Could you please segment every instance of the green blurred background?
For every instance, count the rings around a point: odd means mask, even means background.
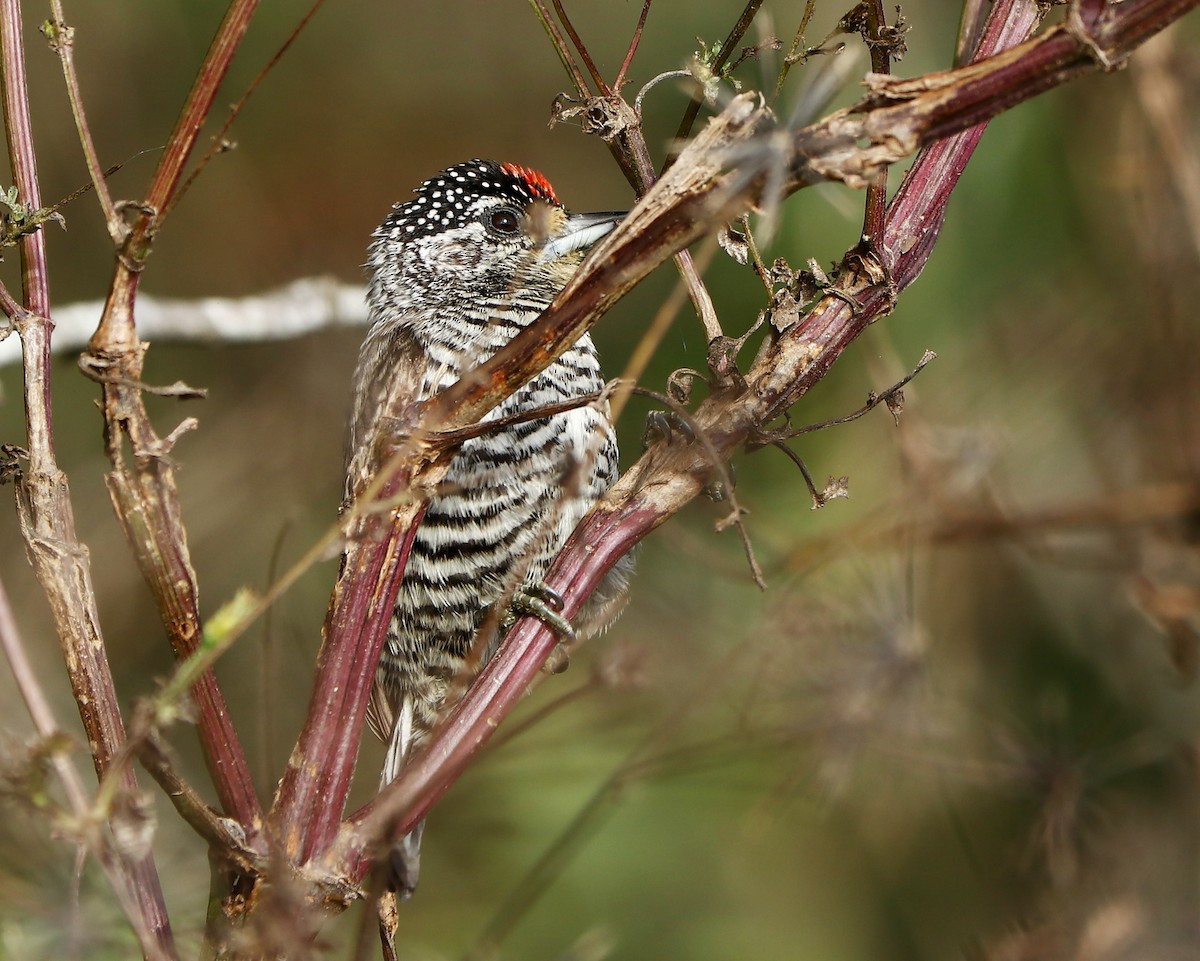
[[[899,427],[885,410],[795,444],[817,479],[848,475],[850,496],[814,512],[798,471],[772,449],[737,460],[738,494],[770,590],[753,586],[735,532],[713,533],[722,509],[697,503],[648,541],[626,616],[525,703],[511,727],[570,690],[581,695],[483,757],[429,819],[423,887],[401,916],[404,958],[462,958],[497,917],[504,921],[500,958],[728,959],[1200,958],[1199,706],[1193,660],[1200,592],[1197,389],[1200,223],[1184,202],[1199,180],[1195,100],[1200,73],[1194,21],[1123,71],[1079,80],[995,120],[963,179],[930,266],[890,317],[867,332],[793,416],[801,424],[844,414],[903,375],[929,347],[939,358],[910,387]],[[529,6],[520,2],[399,4],[330,0],[254,97],[232,132],[238,148],[215,159],[168,222],[144,275],[143,290],[163,296],[242,296],[312,273],[358,280],[369,234],[391,205],[441,166],[478,155],[540,167],[573,209],[619,209],[631,195],[603,145],[570,126],[547,127],[550,100],[569,85]],[[181,495],[207,614],[244,585],[263,587],[329,525],[339,503],[342,430],[358,334],[341,330],[287,343],[231,347],[155,343],[146,379],[208,387],[205,402],[148,401],[163,434],[186,415],[201,422],[176,448]],[[221,12],[216,2],[68,3],[84,96],[103,162],[129,161],[112,180],[115,197],[140,197]],[[126,704],[151,691],[172,664],[160,625],[107,504],[95,389],[65,356],[55,364],[56,435],[94,572],[115,674]],[[97,871],[85,874],[83,924],[72,927],[68,898],[74,851],[8,801],[0,822],[0,956],[23,959],[131,957],[134,949]],[[265,794],[273,788],[300,724],[334,564],[312,569],[261,630],[230,652],[218,669]],[[55,59],[33,28],[47,12],[28,4],[29,64],[43,191],[53,200],[87,181]],[[766,256],[830,264],[858,238],[863,196],[828,185],[790,199]],[[0,512],[0,572],[62,723],[79,732],[44,600],[26,565],[12,510]],[[727,33],[741,5],[657,0],[629,80],[634,89]],[[113,260],[94,199],[87,195],[65,210],[69,231],[48,231],[55,304],[104,296]],[[204,847],[157,797],[159,863],[181,940],[196,942],[209,875]],[[664,267],[605,318],[595,332],[610,375],[617,375],[674,278]],[[955,4],[930,0],[904,5],[912,30],[902,76],[948,66],[958,14]],[[568,7],[606,76],[616,74],[641,5],[608,1]],[[264,4],[220,100],[230,104],[288,34],[303,4]],[[718,255],[707,276],[728,333],[743,331],[765,304],[752,274]],[[704,365],[702,329],[682,315],[643,381],[658,390],[675,367]],[[647,100],[647,139],[660,159],[687,101],[685,89],[664,83]],[[17,757],[31,732],[7,670],[0,669],[4,753]],[[0,441],[21,443],[20,372],[0,368]],[[792,38],[804,4],[767,2],[760,33]],[[540,899],[527,899],[527,872],[548,851],[564,856]],[[637,456],[644,406],[631,405],[620,426],[626,463]],[[793,103],[829,58],[794,68],[782,102]],[[171,732],[186,772],[204,778],[191,731]],[[381,751],[366,745],[356,799],[372,793]],[[822,4],[807,35],[816,43],[845,10]],[[327,942],[344,954],[356,914],[329,924]],[[851,43],[856,65],[838,103],[853,99],[867,60]],[[778,69],[774,59],[738,71],[750,87]],[[0,272],[14,290],[19,278],[11,255]]]

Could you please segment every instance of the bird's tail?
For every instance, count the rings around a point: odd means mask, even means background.
[[[420,847],[424,824],[423,820],[408,833],[396,841],[389,855],[387,878],[388,888],[396,893],[400,901],[409,899],[417,887],[420,870]],[[410,695],[405,695],[395,718],[381,777],[381,789],[389,784],[401,771],[414,745],[414,706]]]

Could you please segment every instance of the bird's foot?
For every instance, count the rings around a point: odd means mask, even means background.
[[[569,655],[567,646],[575,641],[576,635],[571,623],[560,613],[563,606],[562,598],[558,593],[544,584],[529,584],[517,590],[511,599],[508,609],[500,620],[501,634],[506,633],[521,616],[532,616],[538,618],[556,634],[558,642],[543,666],[543,671],[556,674],[565,671],[569,664]]]
[[[647,413],[642,439],[643,449],[647,449],[653,444],[660,441],[669,444],[679,437],[687,444],[696,440],[695,433],[686,419],[677,412],[672,410],[665,411],[655,410]]]
[[[670,444],[678,440],[683,443],[691,443],[696,441],[696,433],[687,419],[677,412],[656,410],[648,412],[642,438],[643,451],[658,442]],[[724,470],[706,484],[702,491],[711,501],[720,502],[728,499],[731,487],[736,482],[732,461],[727,461],[724,466]]]

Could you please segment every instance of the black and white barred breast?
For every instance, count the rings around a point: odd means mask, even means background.
[[[503,426],[466,441],[454,457],[443,485],[429,498],[401,583],[378,670],[370,717],[375,732],[389,744],[382,781],[390,781],[497,647],[499,622],[515,590],[535,588],[579,521],[618,476],[618,450],[606,402],[594,400],[568,410]],[[375,234],[369,264],[371,325],[359,356],[348,449],[347,504],[365,484],[380,426],[390,409],[434,396],[490,357],[539,316],[578,267],[585,249],[613,228],[621,214],[568,214],[542,175],[516,165],[471,161],[449,168],[418,187],[415,199],[397,205]],[[586,336],[486,416],[486,423],[600,392],[604,382],[593,341]],[[627,560],[612,570],[573,626],[582,637],[602,629],[620,610],[630,566]],[[415,832],[406,855],[414,884],[419,832]]]
[[[496,644],[497,605],[521,586],[540,584],[551,562],[579,521],[618,476],[618,449],[605,406],[588,405],[540,419],[514,424],[466,441],[453,459],[441,491],[430,500],[414,540],[381,661],[380,680],[397,718],[411,710],[412,740],[418,744],[437,721],[450,685],[467,680],[490,656]],[[585,339],[490,413],[491,420],[599,392],[604,383],[591,339]],[[458,372],[447,366],[444,379],[453,383]],[[490,631],[477,639],[476,634],[490,617]],[[610,585],[603,598],[606,602],[616,585]]]

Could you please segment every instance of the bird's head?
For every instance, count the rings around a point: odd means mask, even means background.
[[[590,246],[611,231],[623,213],[568,214],[547,179],[537,171],[511,164],[475,159],[448,168],[418,186],[414,199],[398,204],[373,236],[369,265],[373,272],[372,299],[376,307],[408,310],[470,304],[482,306],[509,305],[525,310],[543,307],[565,284]]]

